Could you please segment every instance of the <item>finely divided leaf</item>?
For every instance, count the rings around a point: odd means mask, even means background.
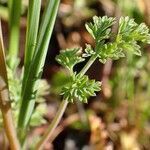
[[[96,81],[94,80],[90,80],[87,75],[82,76],[79,74],[77,75],[72,76],[71,80],[70,78],[70,83],[63,88],[62,91],[61,95],[63,95],[64,99],[70,101],[68,102],[72,102],[76,99],[82,102],[87,103],[87,98],[90,96],[96,96],[95,92],[100,91],[101,82]]]
[[[142,22],[139,26],[134,20],[135,19],[131,19],[128,17],[121,17],[119,23],[119,27],[117,36],[116,41],[119,45],[121,49],[131,51],[136,55],[142,56],[141,55],[139,42],[146,43],[150,43],[150,37],[149,28],[143,23]]]
[[[73,68],[76,64],[81,62],[84,61],[84,57],[83,59],[80,55],[81,55],[81,48],[73,48],[71,49],[61,50],[60,54],[56,57],[57,62],[71,71],[73,71]]]
[[[91,56],[95,54],[95,52],[91,45],[90,44],[86,44],[85,53],[82,54],[83,57],[87,57]]]
[[[118,44],[114,42],[115,43],[111,43],[105,44],[99,49],[98,49],[96,53],[97,53],[99,60],[101,63],[106,63],[107,59],[111,58],[112,59],[116,60],[120,58],[125,57],[125,56],[122,49],[118,47],[120,46],[116,45]]]
[[[94,16],[93,19],[93,23],[91,22],[86,24],[85,26],[87,30],[93,37],[97,42],[99,42],[103,40],[108,39],[110,37],[111,29],[112,26],[115,22],[115,18],[104,16],[105,17],[100,17]]]

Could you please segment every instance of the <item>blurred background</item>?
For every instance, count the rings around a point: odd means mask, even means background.
[[[118,61],[113,61],[109,60],[105,65],[100,64],[98,61],[94,63],[87,73],[91,79],[102,81],[102,91],[95,97],[90,97],[88,104],[75,103],[69,105],[61,122],[55,131],[53,138],[54,140],[53,144],[48,144],[45,146],[45,150],[55,149],[56,150],[150,150],[150,46],[146,45],[142,46],[142,56],[140,57],[132,55],[132,53],[128,52],[127,57]],[[150,27],[150,0],[61,0],[61,2],[55,26],[49,47],[43,75],[43,82],[40,88],[42,93],[36,107],[41,106],[37,114],[35,114],[35,119],[32,124],[28,142],[30,144],[34,144],[34,140],[43,133],[54,116],[61,101],[60,90],[68,81],[68,76],[67,71],[58,64],[55,60],[56,55],[58,55],[60,50],[73,47],[84,47],[86,42],[95,45],[92,37],[87,32],[85,28],[85,23],[92,20],[93,15],[103,16],[106,15],[116,17],[117,20],[122,16],[129,16],[134,19],[138,23],[144,22]],[[20,24],[20,55],[19,53],[20,61],[19,68],[22,68],[23,63],[26,27],[28,0],[23,0],[22,5],[22,14]],[[0,16],[2,20],[2,25],[5,47],[7,49],[9,40],[8,19],[8,9],[7,0],[0,0]],[[77,72],[85,65],[81,63],[75,67]],[[46,4],[46,0],[42,0],[42,11]],[[18,88],[20,83],[17,82]]]

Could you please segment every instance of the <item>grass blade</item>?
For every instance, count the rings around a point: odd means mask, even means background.
[[[35,48],[37,41],[37,36],[39,25],[40,12],[41,6],[41,0],[29,0],[28,17],[28,19],[27,24],[28,22],[27,29],[26,39],[25,52],[24,69],[24,74],[22,86],[22,91],[23,91],[24,86],[26,79],[29,69],[29,67],[31,63],[33,56]]]
[[[34,108],[36,95],[37,90],[38,86],[38,79],[40,79],[43,71],[43,67],[45,62],[47,52],[49,43],[53,29],[57,13],[60,0],[49,0],[43,16],[39,31],[38,36],[37,44],[35,48],[35,52],[33,56],[32,61],[30,65],[29,71],[27,75],[26,81],[23,90],[24,88],[22,95],[22,103],[19,116],[18,126],[22,133],[24,133],[24,129],[25,131],[27,127]]]
[[[20,31],[19,27],[20,23],[21,7],[21,0],[10,0],[8,1],[9,9],[9,27],[10,33],[9,46],[8,50],[9,48],[8,54],[9,58],[8,63],[10,68],[14,68],[16,63],[17,55],[18,57],[19,45],[19,29]]]

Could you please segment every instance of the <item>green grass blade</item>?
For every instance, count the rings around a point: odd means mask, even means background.
[[[24,69],[24,74],[22,86],[22,92],[25,84],[26,79],[29,69],[29,67],[31,63],[33,56],[35,48],[37,41],[37,36],[39,25],[40,12],[41,6],[41,0],[29,0],[28,17],[27,24],[28,22],[27,27],[26,39],[25,52]]]
[[[18,128],[24,132],[23,130],[26,129],[32,114],[34,108],[36,95],[37,90],[38,86],[38,79],[40,79],[42,74],[45,61],[49,43],[53,29],[57,13],[60,0],[49,0],[43,16],[39,31],[38,36],[37,44],[35,48],[35,53],[33,57],[32,61],[30,65],[29,72],[26,79],[24,90],[22,94],[22,103],[19,116],[18,124]]]
[[[19,49],[19,29],[20,31],[19,27],[20,23],[21,7],[21,0],[10,0],[8,1],[9,9],[9,27],[10,33],[8,53],[9,58],[8,63],[11,68],[15,68],[13,67],[15,66],[18,53]]]

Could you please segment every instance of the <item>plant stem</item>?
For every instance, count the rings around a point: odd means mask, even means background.
[[[56,114],[56,115],[52,122],[45,133],[41,139],[38,143],[36,147],[36,150],[41,150],[42,149],[44,145],[51,136],[55,129],[59,123],[65,111],[68,104],[68,101],[67,100],[63,100],[60,105],[57,113]]]
[[[64,99],[61,103],[57,113],[52,122],[43,136],[39,142],[37,143],[36,150],[41,150],[44,145],[47,141],[52,135],[55,129],[59,123],[63,115],[63,113],[64,113],[68,103],[69,102],[65,100]],[[89,60],[87,63],[80,72],[80,74],[84,75],[86,72],[90,67],[96,59],[98,57],[95,55],[93,55]],[[53,140],[49,141],[52,142],[52,141]]]
[[[90,67],[94,62],[96,60],[97,56],[95,55],[93,55],[86,64],[80,72],[81,75],[84,75]]]
[[[15,128],[13,121],[11,109],[11,104],[9,96],[8,85],[8,81],[6,68],[6,64],[4,50],[2,34],[1,27],[1,23],[0,26],[0,107],[2,114],[3,119],[4,127],[6,134],[7,137],[10,145],[10,148],[13,150],[19,150],[20,148]]]
[[[20,150],[19,142],[17,138],[15,129],[12,117],[11,106],[9,102],[7,102],[4,106],[2,103],[3,100],[1,96],[0,98],[0,104],[3,120],[4,128],[9,142],[11,150]]]

